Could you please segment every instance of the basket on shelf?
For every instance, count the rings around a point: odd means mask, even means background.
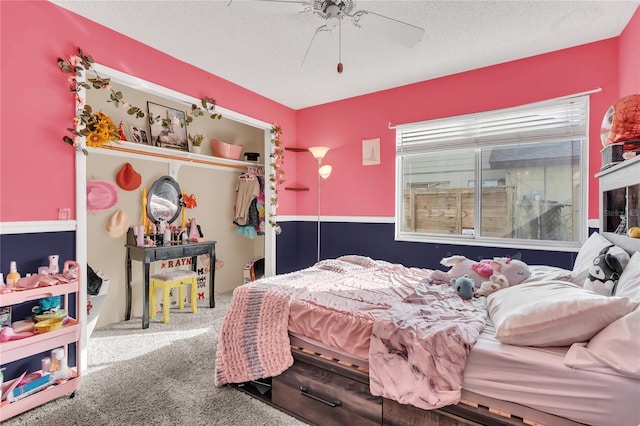
[[[64,322],[65,317],[56,317],[37,322],[34,327],[35,327],[35,332],[39,334],[43,333],[57,330],[61,328]]]
[[[235,160],[239,159],[242,153],[243,145],[235,145],[228,143],[215,139],[211,139],[210,143],[212,148],[213,155],[219,157]]]

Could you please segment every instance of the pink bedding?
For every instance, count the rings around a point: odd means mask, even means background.
[[[467,354],[484,326],[486,307],[484,298],[468,301],[462,300],[450,285],[430,285],[430,270],[408,267],[358,256],[344,256],[340,258],[321,261],[313,267],[289,274],[272,277],[237,288],[224,322],[216,355],[216,386],[278,375],[291,365],[288,332],[309,337],[325,344],[369,361],[372,393],[424,408],[434,408],[458,402]],[[388,349],[395,345],[410,345],[416,349],[401,356]],[[407,393],[407,384],[420,391]]]
[[[411,294],[418,283],[428,279],[430,271],[423,269],[405,267],[401,265],[354,256],[345,256],[338,259],[322,261],[316,266],[322,273],[290,302],[289,327],[290,332],[308,337],[361,358],[367,359],[369,355],[369,343],[374,319],[392,306]]]
[[[328,345],[367,359],[372,325],[375,317],[413,292],[413,287],[422,280],[427,279],[429,271],[356,256],[345,256],[339,259],[323,260],[313,267],[292,273],[275,276],[235,288],[231,305],[225,317],[216,353],[216,386],[278,375],[292,365],[288,331],[311,337]]]
[[[369,365],[370,390],[372,394],[425,409],[432,409],[458,403],[460,399],[464,372],[469,353],[484,328],[486,320],[486,298],[474,298],[467,300],[460,298],[452,286],[432,284],[423,280],[415,287],[415,292],[401,303],[397,303],[374,320],[370,346]]]
[[[288,295],[288,287],[281,287],[265,281],[239,287],[234,291],[232,304],[226,314],[219,338],[215,362],[215,386],[221,386],[228,383],[239,383],[280,374],[293,364],[287,329]]]

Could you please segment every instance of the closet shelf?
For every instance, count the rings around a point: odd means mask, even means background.
[[[264,167],[264,165],[259,163],[246,161],[234,160],[203,154],[198,154],[190,152],[174,150],[173,149],[149,146],[131,142],[121,141],[114,144],[109,144],[98,148],[86,147],[89,152],[95,152],[99,153],[103,150],[109,150],[126,154],[132,154],[144,157],[153,157],[168,160],[176,160],[188,163],[195,163],[213,166],[233,168],[243,170],[249,166],[256,167]]]

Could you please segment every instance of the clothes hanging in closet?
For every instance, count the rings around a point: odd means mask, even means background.
[[[260,185],[259,181],[254,175],[244,174],[239,176],[236,187],[237,199],[235,206],[235,212],[233,220],[234,223],[239,226],[246,226],[249,218],[249,211],[252,204],[260,194]]]
[[[257,235],[263,235],[265,228],[265,221],[264,182],[264,177],[262,169],[257,169],[249,167],[247,171],[238,177],[238,182],[236,186],[236,190],[238,194],[235,209],[235,214],[233,222],[237,225],[236,232],[239,234],[252,239]]]

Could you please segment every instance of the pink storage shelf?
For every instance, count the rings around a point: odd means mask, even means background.
[[[0,364],[5,364],[51,350],[59,347],[63,347],[68,357],[72,342],[76,343],[75,348],[76,367],[69,366],[72,376],[59,383],[29,395],[17,401],[11,402],[4,401],[0,405],[0,422],[67,394],[72,394],[79,388],[81,377],[79,369],[81,364],[81,354],[80,341],[82,326],[78,320],[70,317],[60,329],[43,333],[20,339],[0,343]],[[78,280],[63,284],[38,288],[15,291],[7,294],[0,294],[0,306],[9,306],[52,296],[63,296],[65,308],[69,306],[69,295],[75,298],[76,316],[80,314],[81,305],[80,301],[81,283],[80,276]],[[73,261],[66,261],[65,270],[68,266],[75,267],[79,271],[79,265]],[[7,390],[14,380],[8,380],[2,387],[3,392]]]

